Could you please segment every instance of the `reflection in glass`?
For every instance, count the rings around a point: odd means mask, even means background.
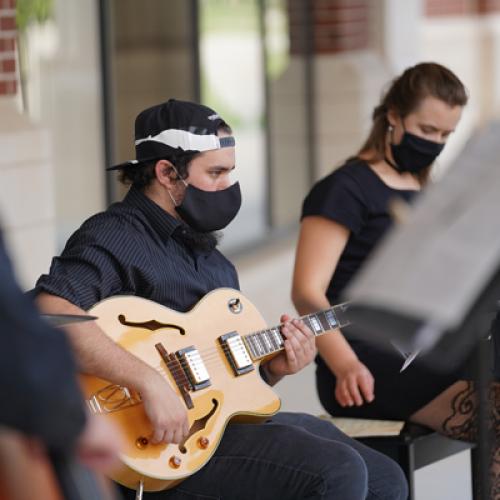
[[[264,107],[265,103],[262,40],[259,18],[259,2],[255,0],[201,0],[199,4],[200,34],[199,32],[200,58],[201,101],[214,109],[232,126],[237,143],[236,153],[237,175],[242,189],[243,203],[240,213],[226,231],[222,245],[225,249],[239,247],[250,241],[262,236],[266,229],[266,172]]]

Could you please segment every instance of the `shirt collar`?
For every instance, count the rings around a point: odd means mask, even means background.
[[[179,228],[182,224],[182,222],[174,217],[138,189],[132,186],[129,190],[123,201],[126,205],[135,207],[145,214],[152,227],[158,234],[162,240],[169,239],[177,228]]]

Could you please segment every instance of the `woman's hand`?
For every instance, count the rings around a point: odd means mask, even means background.
[[[354,359],[342,367],[337,369],[335,373],[337,379],[335,391],[335,396],[339,404],[344,407],[353,405],[360,406],[366,402],[368,403],[374,400],[374,379],[371,373],[366,366],[357,359]]]

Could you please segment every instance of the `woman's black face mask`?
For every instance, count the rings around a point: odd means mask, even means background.
[[[408,132],[405,129],[401,142],[397,144],[390,143],[391,152],[394,159],[395,165],[389,162],[393,166],[399,170],[417,174],[426,168],[431,165],[444,148],[444,144],[428,140]]]

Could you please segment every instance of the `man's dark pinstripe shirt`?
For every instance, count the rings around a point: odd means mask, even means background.
[[[218,287],[239,288],[237,274],[233,265],[217,250],[202,254],[192,251],[182,243],[181,234],[183,223],[172,216],[137,189],[131,188],[123,201],[112,205],[107,210],[88,219],[69,239],[60,257],[54,257],[49,274],[42,275],[36,284],[36,292],[43,291],[59,296],[84,309],[88,309],[97,302],[113,295],[134,295],[146,298],[181,312],[189,310],[207,293]]]

